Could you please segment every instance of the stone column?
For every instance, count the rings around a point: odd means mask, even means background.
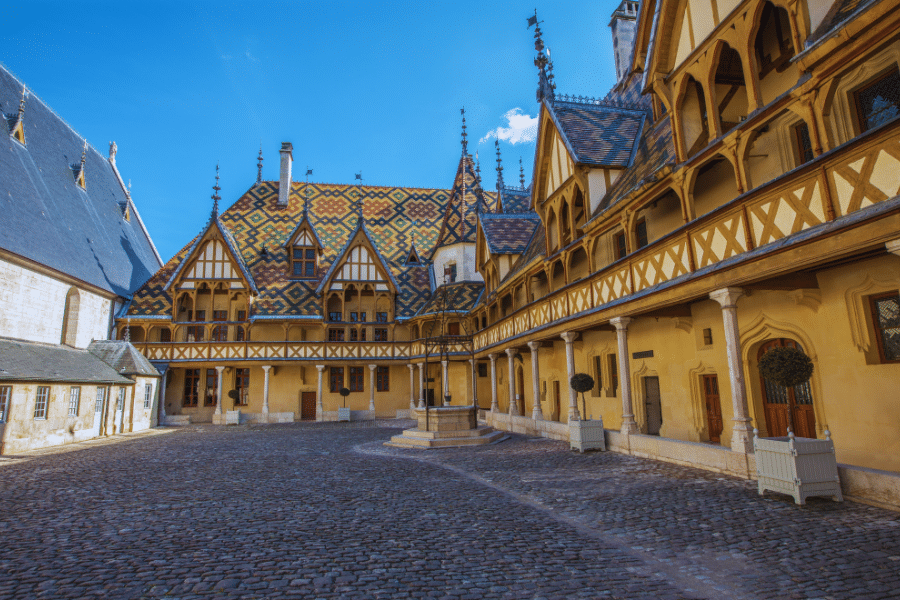
[[[449,406],[449,402],[447,402],[446,397],[449,392],[448,369],[448,365],[449,361],[445,360],[441,360],[442,370],[442,392],[441,405],[445,406]]]
[[[619,376],[619,385],[621,390],[623,410],[621,432],[625,434],[634,434],[639,433],[639,429],[634,418],[631,387],[629,354],[627,338],[627,327],[634,320],[627,317],[618,317],[610,320],[611,324],[616,328],[618,351],[617,355]]]
[[[508,357],[509,392],[509,414],[512,416],[521,416],[521,412],[518,406],[518,402],[516,396],[515,373],[514,362],[515,357],[518,353],[518,350],[514,348],[509,348],[505,350]]]
[[[496,360],[500,356],[497,353],[488,354],[491,362],[491,390],[492,394],[491,411],[493,413],[499,412],[497,385]]]
[[[369,411],[373,413],[374,417],[375,405],[375,373],[376,365],[368,365],[370,373],[370,390]]]
[[[753,442],[752,427],[750,422],[742,362],[736,302],[743,293],[742,288],[723,288],[710,293],[710,298],[719,303],[722,309],[726,342],[726,348],[731,386],[734,421],[731,445],[733,451],[747,453],[752,452]]]
[[[323,373],[325,369],[325,365],[315,365],[318,372],[317,391],[316,420],[319,421],[324,421],[323,396]]]
[[[575,375],[574,354],[574,342],[578,335],[578,332],[565,332],[561,334],[561,338],[565,341],[566,347],[567,378],[564,384],[569,391],[570,402],[568,418],[570,421],[575,420],[580,420],[577,404],[577,394],[571,386],[571,378]]]
[[[272,367],[267,365],[268,366],[262,366],[264,373],[264,388],[263,393],[262,418],[263,422],[268,422],[269,408],[269,383],[270,371]]]
[[[541,345],[541,342],[534,341],[527,344],[531,352],[533,399],[532,420],[543,420],[543,416],[541,408],[539,368],[539,363],[538,350]]]
[[[410,405],[409,407],[411,411],[415,409],[416,405],[415,400],[415,392],[414,369],[414,364],[408,364],[409,374],[410,396]],[[410,413],[410,417],[414,417],[412,413]]]
[[[165,396],[169,369],[167,368],[163,374],[159,384],[159,390],[158,425],[163,425],[166,419],[165,404]]]
[[[475,359],[469,359],[470,364],[471,368],[472,386],[471,393],[472,391],[472,406],[477,409],[477,372],[476,363]]]
[[[215,414],[219,415],[223,415],[222,406],[223,376],[224,366],[216,366],[215,368],[217,372],[217,396]]]
[[[418,363],[419,379],[419,391],[420,393],[419,408],[425,408],[425,380],[424,373],[425,363]]]

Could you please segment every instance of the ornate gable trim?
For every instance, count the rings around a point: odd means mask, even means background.
[[[241,281],[254,295],[258,295],[258,290],[250,272],[237,249],[236,242],[228,229],[216,217],[211,219],[202,233],[197,237],[185,256],[163,288],[168,291],[174,284],[194,275],[200,275],[199,278],[218,279],[232,279]],[[225,265],[225,261],[229,262],[230,268]]]
[[[392,293],[396,295],[399,291],[399,287],[386,261],[368,233],[362,221],[360,221],[342,249],[329,268],[321,282],[315,291],[316,295],[321,295],[323,291],[330,288],[333,281],[339,274],[351,257],[352,251],[361,246],[366,249],[368,254],[375,258],[375,267]]]

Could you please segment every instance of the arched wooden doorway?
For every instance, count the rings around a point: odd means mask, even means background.
[[[815,417],[811,390],[809,381],[791,388],[786,388],[773,383],[761,377],[761,386],[766,424],[768,435],[772,437],[787,436],[788,428],[792,423],[794,434],[800,437],[816,438]],[[788,347],[799,348],[802,352],[802,347],[795,341],[783,337],[765,342],[760,348],[757,355],[757,361],[769,349],[775,347]]]

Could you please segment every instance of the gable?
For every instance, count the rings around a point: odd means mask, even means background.
[[[241,279],[239,272],[230,257],[227,249],[222,241],[215,239],[207,241],[201,245],[191,264],[185,271],[181,281],[192,280],[237,280]]]
[[[561,135],[545,107],[543,113],[541,142],[539,146],[539,154],[535,157],[540,169],[540,177],[537,188],[543,192],[541,200],[548,198],[574,173],[574,163]]]
[[[350,250],[343,263],[338,269],[333,280],[334,281],[349,281],[386,282],[387,278],[383,269],[370,251],[364,245],[360,244]]]
[[[318,245],[316,240],[313,237],[308,230],[304,229],[297,235],[295,237],[292,244],[294,246],[307,246],[312,247]]]
[[[659,70],[669,73],[683,63],[690,53],[704,42],[718,25],[740,4],[740,0],[671,0],[662,4],[665,17],[661,31],[667,32],[668,38],[665,56],[659,63]]]

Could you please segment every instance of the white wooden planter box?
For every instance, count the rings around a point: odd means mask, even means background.
[[[232,410],[226,411],[225,418],[225,425],[236,425],[240,424],[241,417],[241,413],[240,409],[236,410]]]
[[[582,452],[586,450],[606,450],[605,437],[605,433],[602,418],[593,420],[573,420],[569,421],[569,429],[570,449]]]
[[[820,496],[829,496],[836,501],[843,501],[833,442],[830,437],[830,433],[826,431],[826,439],[799,438],[790,433],[788,437],[768,438],[760,438],[754,435],[754,449],[756,461],[758,481],[758,491],[761,496],[767,490],[793,495],[796,504],[803,505],[807,497]]]
[[[338,422],[344,421],[351,422],[351,412],[349,408],[339,407],[338,410]]]

